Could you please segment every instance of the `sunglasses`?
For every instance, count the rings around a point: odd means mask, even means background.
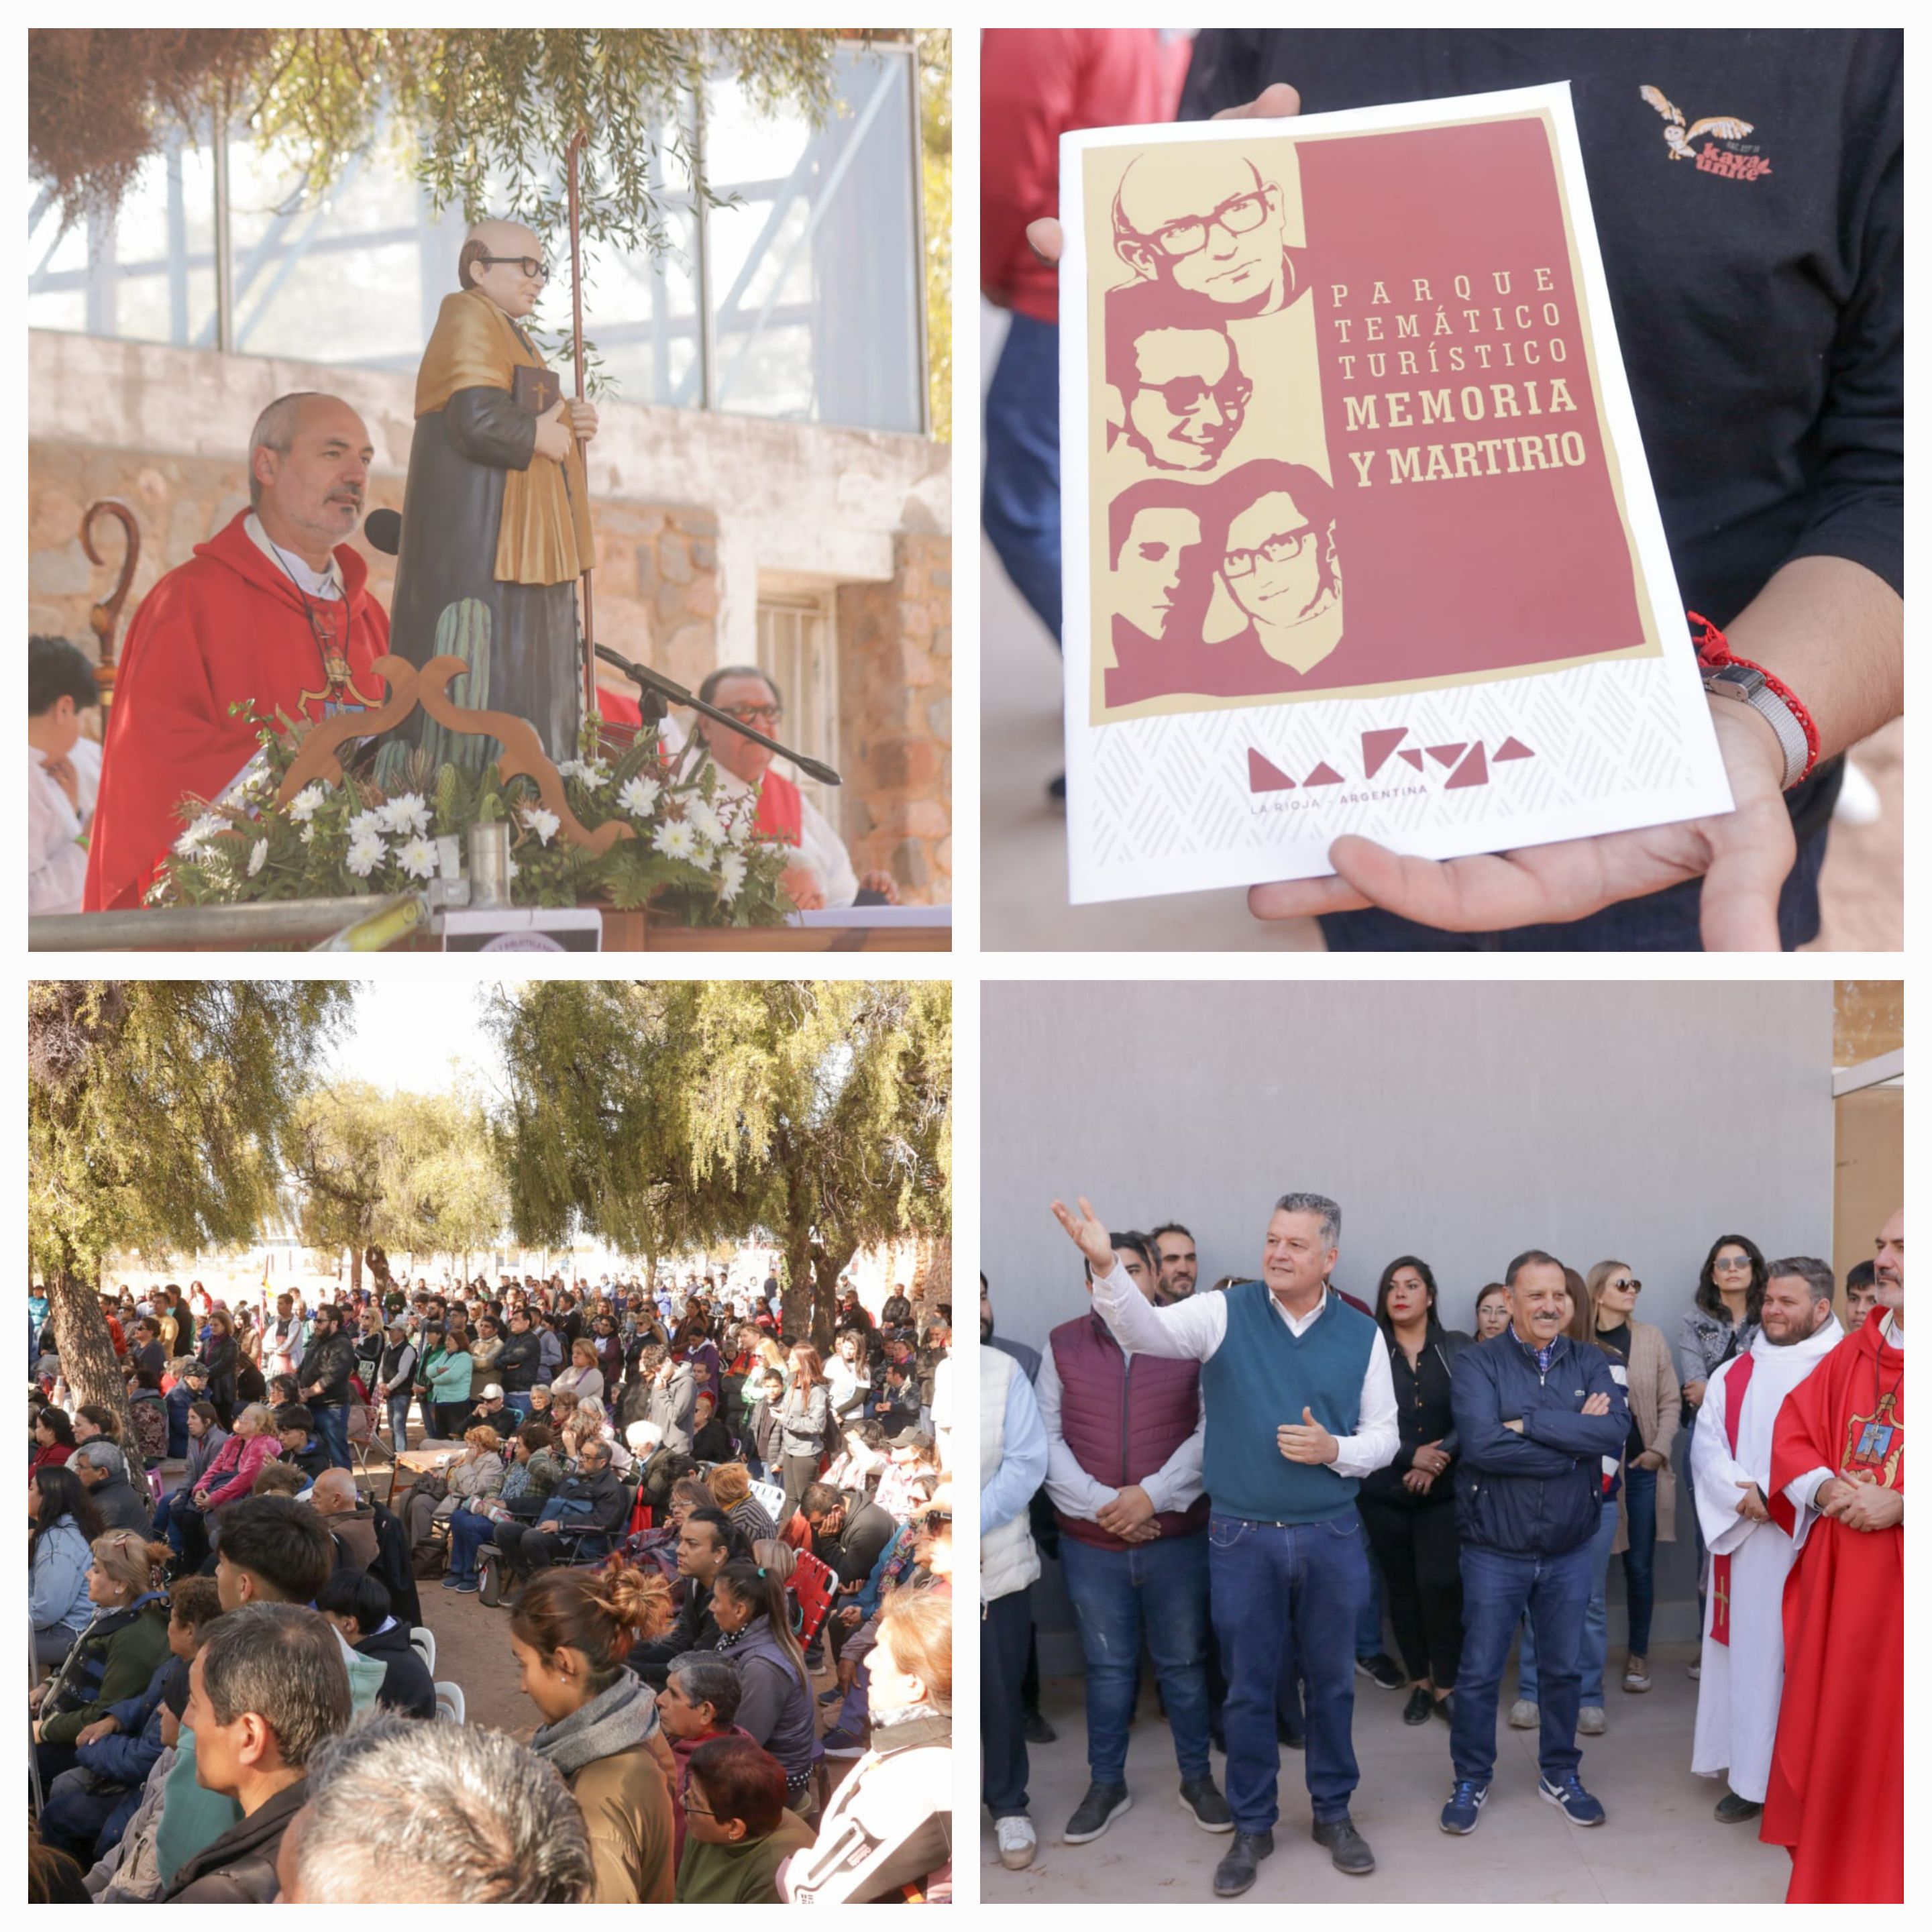
[[[1252,394],[1252,382],[1245,375],[1237,374],[1212,385],[1201,375],[1179,377],[1163,384],[1146,386],[1145,390],[1160,395],[1167,411],[1177,416],[1196,413],[1210,398],[1225,415],[1233,415],[1244,410]]]
[[[1643,1286],[1640,1280],[1634,1278],[1624,1278],[1610,1280],[1604,1285],[1611,1288],[1635,1294],[1640,1292]]]
[[[951,1524],[952,1519],[952,1512],[934,1510],[926,1512],[922,1519],[922,1528],[929,1533],[934,1532]]]
[[[727,706],[718,707],[740,723],[757,726],[761,724],[774,727],[782,722],[784,715],[782,706],[775,704]]]
[[[1719,1258],[1713,1265],[1716,1270],[1726,1271],[1749,1270],[1753,1264],[1748,1257]]]

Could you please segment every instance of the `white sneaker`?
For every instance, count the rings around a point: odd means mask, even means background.
[[[1036,1835],[1031,1820],[1024,1815],[1012,1815],[995,1820],[996,1836],[1002,1865],[1010,1870],[1021,1870],[1032,1863],[1036,1849]]]
[[[1533,1730],[1539,1727],[1540,1712],[1538,1702],[1519,1697],[1512,1705],[1508,1713],[1508,1723],[1511,1727],[1520,1730]]]
[[[1606,1727],[1606,1714],[1602,1706],[1581,1706],[1580,1709],[1576,1729],[1580,1734],[1593,1736],[1604,1734]]]

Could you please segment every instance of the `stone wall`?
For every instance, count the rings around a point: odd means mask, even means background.
[[[950,451],[918,439],[617,403],[605,404],[590,470],[599,562],[592,584],[598,640],[694,687],[716,664],[755,658],[759,591],[769,583],[835,592],[837,607],[846,830],[858,869],[889,869],[912,902],[950,898]],[[84,506],[106,496],[128,502],[142,529],[142,556],[122,618],[120,639],[147,590],[245,506],[247,436],[260,408],[276,394],[318,388],[344,396],[364,417],[376,446],[368,506],[400,508],[412,423],[410,377],[32,331],[29,332],[28,626],[93,649],[88,611],[114,583],[122,551],[118,525],[96,524],[104,563],[90,564],[78,536]],[[377,596],[388,603],[394,563],[358,540]],[[599,680],[628,694],[629,684],[600,664]]]
[[[845,586],[838,594],[837,620],[842,679],[841,740],[845,780],[853,794],[845,828],[856,869],[888,869],[910,898],[944,902],[952,898],[950,800],[952,778],[951,544],[949,535],[932,532],[901,536],[896,545],[894,574],[888,582]]]

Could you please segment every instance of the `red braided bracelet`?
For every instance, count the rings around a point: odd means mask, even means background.
[[[1779,696],[1799,724],[1806,742],[1808,757],[1795,784],[1810,776],[1820,757],[1820,738],[1815,723],[1806,707],[1786,683],[1763,666],[1736,656],[1721,630],[1696,611],[1688,611],[1687,616],[1692,627],[1696,653],[1701,668],[1714,670],[1731,665],[1757,671],[1768,687]]]

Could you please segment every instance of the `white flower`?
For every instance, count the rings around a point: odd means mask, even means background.
[[[264,838],[255,842],[251,850],[247,868],[248,875],[251,878],[258,874],[266,862],[268,848],[268,841]]]
[[[724,844],[727,835],[724,824],[710,802],[700,796],[692,796],[685,801],[683,814],[686,820],[702,839],[713,845]]]
[[[367,809],[355,814],[348,822],[347,832],[351,840],[376,838],[380,839],[386,829],[382,812],[376,809]]]
[[[372,829],[352,835],[345,861],[348,869],[358,878],[367,878],[387,856],[387,849],[382,838]]]
[[[681,821],[668,821],[659,826],[652,838],[653,849],[665,857],[693,862],[698,860],[698,841],[690,826]]]
[[[410,792],[389,800],[378,811],[377,816],[382,828],[386,832],[405,836],[428,833],[432,820],[430,808],[419,794]]]
[[[621,808],[638,818],[648,818],[653,812],[662,790],[658,782],[640,775],[632,778],[619,791],[617,802]]]
[[[737,897],[746,877],[748,862],[737,852],[728,852],[721,859],[718,868],[722,885],[721,898],[723,903],[729,904]]]
[[[610,782],[610,772],[608,767],[597,760],[570,759],[560,763],[556,768],[560,778],[578,779],[586,789],[592,791],[601,789]]]
[[[300,835],[302,842],[305,845],[312,844],[317,828],[311,823],[304,825]]]
[[[327,800],[328,788],[321,782],[314,782],[305,787],[290,800],[286,808],[289,817],[298,823],[307,824]]]
[[[539,806],[524,808],[520,816],[525,826],[536,834],[540,843],[548,845],[561,826],[559,815]]]
[[[434,875],[437,867],[436,848],[429,839],[418,834],[402,845],[396,854],[398,862],[406,873],[418,878],[428,878]]]
[[[197,817],[176,842],[173,850],[180,856],[191,859],[198,856],[206,844],[226,827],[226,821],[218,814],[205,813]]]

